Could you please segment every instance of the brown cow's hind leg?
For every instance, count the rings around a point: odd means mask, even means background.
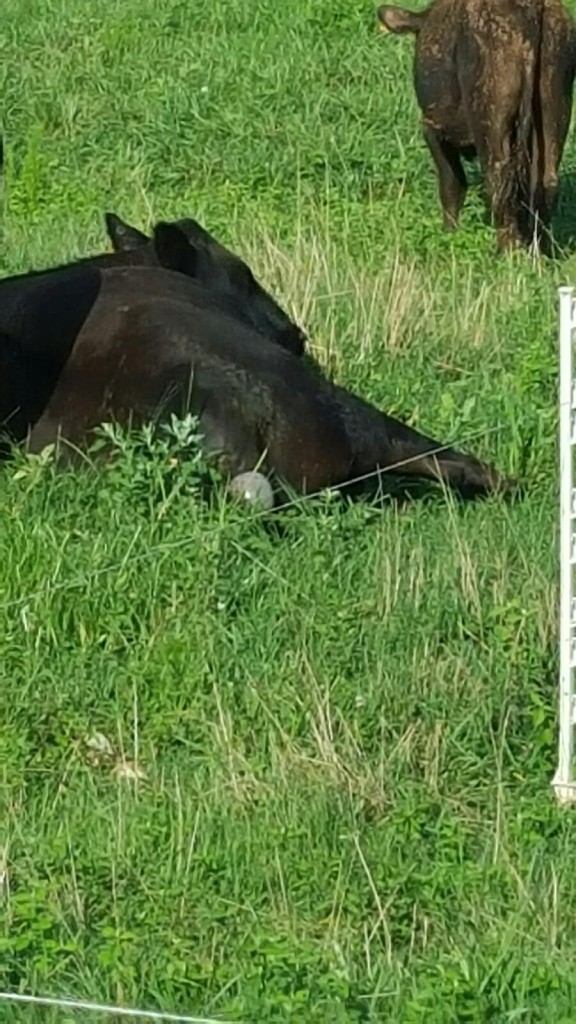
[[[448,141],[434,128],[424,123],[423,128],[423,135],[437,168],[439,184],[439,194],[443,212],[444,229],[453,230],[457,228],[460,212],[467,192],[467,182],[465,174],[457,148]]]
[[[518,216],[518,196],[517,162],[513,146],[513,135],[512,128],[516,112],[510,100],[494,121],[494,112],[486,111],[481,119],[487,127],[476,142],[479,159],[485,175],[486,187],[493,225],[496,230],[498,251],[503,251],[522,246],[524,242]]]

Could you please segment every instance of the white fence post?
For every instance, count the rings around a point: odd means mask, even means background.
[[[576,781],[574,767],[576,708],[575,675],[576,669],[576,604],[574,582],[576,559],[576,492],[574,488],[574,449],[576,445],[576,383],[573,366],[573,337],[576,326],[574,290],[571,286],[559,287],[560,318],[559,327],[560,369],[559,397],[560,401],[560,620],[559,739],[558,765],[553,784],[558,800],[564,804],[576,802]]]

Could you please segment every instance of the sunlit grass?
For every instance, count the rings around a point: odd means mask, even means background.
[[[239,252],[310,333],[312,354],[333,378],[443,441],[453,441],[528,481],[528,497],[514,506],[493,500],[466,506],[433,487],[424,501],[375,507],[320,498],[262,522],[220,500],[203,504],[189,481],[125,454],[113,466],[75,474],[20,460],[0,477],[0,776],[1,883],[0,986],[252,1021],[569,1021],[574,1007],[575,840],[573,819],[554,805],[549,784],[555,767],[556,605],[556,285],[573,277],[572,261],[534,265],[527,256],[496,259],[480,196],[471,192],[459,234],[442,234],[432,168],[419,136],[410,74],[411,42],[377,38],[370,8],[338,2],[178,3],[18,0],[0,28],[4,133],[7,145],[0,264],[6,273],[99,251],[106,244],[101,213],[109,208],[144,228],[160,217],[195,216]],[[0,1006],[1,1020],[55,1022],[89,1018]],[[566,186],[560,226],[568,236],[572,200]]]

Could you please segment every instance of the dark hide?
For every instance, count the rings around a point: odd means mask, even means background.
[[[99,293],[105,271],[88,262],[59,270],[0,280],[0,429],[11,439],[21,441],[42,412]],[[191,320],[199,310],[210,310],[213,316],[222,311],[231,321],[251,327],[251,315],[236,296],[212,292],[184,274],[165,269],[160,276],[163,298],[169,300],[173,297],[191,304]],[[130,292],[130,301],[146,301],[148,278],[138,275],[138,268],[131,268],[133,286]],[[167,260],[176,270],[178,266],[178,247],[167,254]],[[128,304],[118,295],[118,310],[128,310]],[[184,256],[191,251],[184,239]],[[143,290],[138,294],[139,285]]]
[[[37,272],[30,272],[0,280],[0,308],[7,289],[20,288],[23,299],[35,290],[40,277],[85,268],[108,268],[126,266],[149,266],[164,267],[186,275],[220,298],[224,309],[234,308],[240,312],[242,318],[269,340],[299,355],[304,352],[305,335],[273,299],[257,282],[246,264],[215,241],[195,221],[185,220],[175,223],[158,223],[151,238],[126,225],[116,215],[108,213],[105,217],[107,229],[116,251],[83,258],[74,263]],[[0,311],[0,332],[2,328],[2,315]]]
[[[21,440],[42,411],[66,361],[76,338],[98,294],[101,282],[100,270],[127,259],[158,264],[175,273],[163,275],[169,299],[171,277],[176,279],[175,288],[183,275],[191,280],[186,295],[195,308],[205,308],[222,312],[253,328],[255,319],[253,293],[239,283],[221,287],[221,279],[218,275],[218,257],[193,244],[176,225],[160,224],[155,228],[153,237],[137,250],[93,257],[68,266],[6,278],[0,281],[0,431],[12,439]],[[281,345],[302,335],[269,297],[270,314],[259,318],[262,330],[268,330],[267,341]],[[214,267],[213,289],[209,267]],[[196,274],[199,267],[202,284]],[[275,322],[272,314],[277,311]]]
[[[388,5],[378,8],[378,20],[385,31],[415,34],[414,78],[425,140],[436,165],[445,228],[456,228],[468,185],[461,160],[478,157],[484,174],[492,218],[500,249],[537,242],[548,248],[551,220],[556,202],[558,171],[570,121],[576,57],[575,34],[572,19],[559,0],[437,0],[419,14]]]
[[[511,487],[494,469],[452,449],[439,452],[440,445],[334,385],[286,350],[267,343],[258,333],[217,309],[196,306],[189,295],[195,283],[165,270],[140,268],[101,271],[101,289],[41,417],[32,430],[28,445],[34,452],[59,439],[80,447],[89,439],[90,431],[105,420],[134,425],[190,411],[199,416],[208,454],[219,457],[221,468],[232,474],[251,469],[262,459],[263,470],[302,494],[328,487],[343,485],[361,475],[388,468],[404,476],[440,479],[464,494],[486,493]]]
[[[257,280],[248,265],[222,245],[204,228],[196,220],[182,219],[171,225],[172,229],[180,231],[196,254],[193,271],[190,275],[201,284],[224,295],[241,297],[245,308],[250,311],[252,326],[265,336],[297,355],[303,354],[305,343],[305,335],[289,318]],[[136,266],[138,253],[154,252],[154,247],[148,237],[137,229],[124,222],[115,214],[107,213],[105,217],[108,234],[116,251],[128,258]],[[161,266],[168,266],[164,254],[159,252]],[[147,256],[142,262],[152,266],[154,261]]]

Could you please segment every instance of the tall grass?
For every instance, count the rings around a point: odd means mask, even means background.
[[[534,265],[526,255],[497,259],[479,195],[471,192],[460,233],[448,238],[440,230],[432,167],[419,139],[407,41],[377,39],[369,7],[336,2],[177,3],[17,0],[2,24],[0,79],[7,149],[0,261],[6,273],[103,249],[105,208],[145,227],[158,217],[196,216],[242,255],[310,334],[312,352],[331,376],[443,441],[453,441],[529,482],[524,502],[463,504],[434,486],[421,501],[349,504],[325,495],[263,520],[223,499],[199,500],[194,466],[175,466],[157,449],[143,459],[136,439],[125,439],[111,465],[57,473],[49,459],[18,460],[0,475],[0,900],[0,986],[254,1021],[359,1022],[570,1021],[574,1005],[575,824],[571,815],[556,809],[549,786],[555,765],[556,607],[556,285],[573,277],[573,260]],[[0,1006],[2,1022],[85,1020],[85,1016]],[[558,227],[569,242],[572,197],[566,178]],[[572,140],[565,159],[567,174],[575,159]]]

